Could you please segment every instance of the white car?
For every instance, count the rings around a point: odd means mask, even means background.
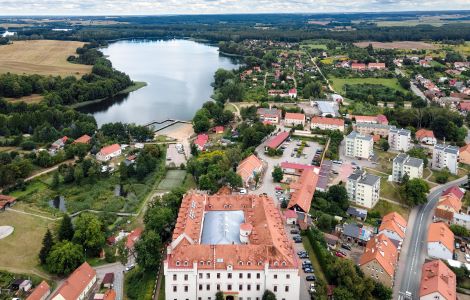
[[[247,190],[243,188],[239,190],[239,193],[242,195],[247,194]]]
[[[312,293],[316,293],[315,285],[316,284],[312,283],[311,282],[309,290],[311,294]]]
[[[470,255],[469,254],[465,254],[465,258],[467,262],[470,262]]]

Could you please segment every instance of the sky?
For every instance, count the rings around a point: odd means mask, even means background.
[[[239,13],[312,13],[335,12],[372,12],[395,11],[457,10],[470,9],[470,0],[0,0],[0,15],[148,15],[171,14],[216,14]]]

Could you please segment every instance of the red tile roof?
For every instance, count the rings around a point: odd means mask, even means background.
[[[302,173],[298,181],[290,185],[290,188],[296,190],[291,193],[291,198],[288,205],[288,209],[300,209],[304,212],[309,212],[311,207],[311,203],[313,199],[314,192],[315,192],[318,180],[318,175],[314,173],[313,169],[305,169]]]
[[[194,143],[202,149],[204,148],[209,139],[209,136],[206,134],[199,134],[194,142]]]
[[[459,108],[460,110],[469,111],[470,111],[470,101],[462,101],[461,103],[460,101]]]
[[[445,195],[452,194],[458,198],[460,200],[462,200],[464,196],[464,192],[457,186],[451,186],[442,193],[442,195]]]
[[[91,138],[91,137],[87,135],[84,135],[76,139],[73,143],[75,144],[79,143],[88,144],[90,142]]]
[[[280,165],[282,169],[289,169],[302,170],[311,169],[315,169],[315,167],[311,165],[307,165],[296,163],[286,162],[282,162]]]
[[[456,275],[452,271],[445,263],[440,260],[435,260],[426,263],[423,265],[419,296],[422,297],[438,292],[445,300],[456,300]]]
[[[418,140],[420,140],[424,138],[435,138],[434,134],[432,130],[423,129],[419,129],[416,133],[415,135]]]
[[[392,212],[386,215],[382,218],[382,222],[386,221],[391,220],[398,224],[400,226],[406,228],[407,226],[407,222],[401,215],[396,212]]]
[[[378,69],[382,68],[382,69],[386,68],[386,67],[385,63],[369,63],[368,66],[368,68],[380,68]]]
[[[81,266],[76,269],[62,284],[54,294],[52,298],[57,297],[55,296],[60,295],[66,300],[74,300],[78,299],[80,295],[84,292],[87,287],[96,277],[96,271],[85,261]]]
[[[27,300],[40,300],[45,299],[50,292],[50,287],[47,282],[43,280],[33,291],[26,299]]]
[[[240,163],[237,168],[237,174],[241,176],[243,181],[244,182],[245,182],[253,175],[256,170],[261,170],[262,166],[263,166],[262,162],[259,158],[252,154],[248,157],[242,161]]]
[[[295,211],[291,210],[285,210],[284,213],[285,218],[297,218],[297,213]]]
[[[344,121],[343,119],[335,118],[331,118],[321,117],[315,116],[317,117],[313,117],[311,123],[314,124],[324,124],[329,125],[344,126]]]
[[[442,222],[437,222],[439,223],[431,223],[428,230],[428,243],[431,242],[438,242],[444,245],[450,252],[454,252],[454,235],[453,233],[446,224]]]
[[[217,126],[214,128],[214,132],[217,133],[223,133],[224,131],[224,126]]]
[[[273,137],[268,141],[266,145],[268,148],[277,149],[289,136],[289,132],[285,131],[278,134],[274,137]]]
[[[100,154],[104,156],[111,154],[120,150],[121,148],[119,144],[114,144],[104,147],[100,150]]]
[[[143,229],[141,228],[137,228],[132,231],[131,232],[127,237],[126,243],[126,247],[129,249],[133,248],[135,243],[140,237],[143,231]]]
[[[116,298],[116,292],[112,289],[110,289],[105,292],[103,300],[115,300]]]
[[[352,69],[366,69],[366,64],[362,63],[352,63],[351,66]]]
[[[462,203],[460,199],[452,193],[447,194],[440,197],[437,206],[438,208],[455,212],[459,213],[462,207]]]
[[[359,260],[359,265],[361,266],[375,260],[379,264],[381,265],[385,272],[387,272],[389,276],[393,276],[395,271],[395,267],[397,262],[398,256],[398,252],[395,246],[387,236],[383,234],[380,234],[368,241],[363,254]]]
[[[285,118],[283,119],[288,120],[300,120],[304,121],[305,119],[305,114],[299,113],[289,113],[289,112],[285,114]]]

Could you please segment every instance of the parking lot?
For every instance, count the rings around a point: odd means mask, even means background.
[[[469,245],[462,244],[458,239],[455,243],[454,260],[458,260],[459,262],[467,264],[470,263],[470,252]]]
[[[184,152],[178,152],[177,145],[178,144],[169,144],[166,155],[166,166],[173,167],[180,167],[182,163],[186,165],[187,161],[187,159],[184,150],[182,151]]]

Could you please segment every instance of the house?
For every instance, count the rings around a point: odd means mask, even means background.
[[[436,207],[436,211],[438,209],[452,212],[453,213],[458,213],[461,211],[462,207],[462,203],[460,199],[453,194],[449,193],[451,194],[442,195],[439,199]]]
[[[355,224],[353,223],[343,224],[341,235],[342,234],[343,239],[345,239],[349,242],[353,242],[357,243],[361,245],[364,245],[370,240],[372,233],[371,231],[361,225]]]
[[[51,292],[50,287],[47,282],[43,280],[33,291],[26,299],[27,300],[46,300],[48,296],[49,296]]]
[[[394,280],[395,270],[398,258],[398,251],[396,247],[388,237],[384,234],[379,234],[367,242],[364,252],[360,258],[358,265],[365,275],[383,284],[388,287],[392,287]]]
[[[121,146],[118,144],[113,144],[102,148],[96,155],[96,159],[103,162],[111,160],[112,158],[120,156],[122,152]]]
[[[444,191],[443,191],[442,195],[445,195],[452,194],[460,200],[462,200],[464,196],[464,191],[462,191],[462,189],[455,185],[450,187]]]
[[[31,280],[23,279],[16,279],[12,284],[11,282],[10,289],[13,291],[22,291],[26,292],[30,290],[32,288],[32,284]]]
[[[143,229],[141,228],[135,228],[137,229],[132,230],[128,236],[126,241],[125,246],[128,250],[133,250],[135,242],[137,242],[139,239],[143,231]]]
[[[306,119],[305,114],[299,113],[290,113],[288,112],[285,114],[284,121],[285,126],[293,126],[293,127],[298,125],[305,126]]]
[[[378,135],[381,137],[388,137],[391,126],[385,124],[371,123],[357,123],[353,125],[353,129],[363,135]]]
[[[434,300],[438,299],[443,300],[456,300],[456,284],[457,286],[456,276],[452,270],[441,260],[434,260],[424,263],[422,269],[422,273],[420,285],[419,298],[421,300]]]
[[[351,116],[351,119],[354,119],[356,123],[364,123],[377,124],[388,125],[388,120],[385,115],[380,114],[375,116],[354,115]]]
[[[297,213],[293,210],[285,210],[284,212],[284,216],[286,220],[286,224],[289,225],[295,225],[297,222]]]
[[[459,153],[459,162],[465,164],[470,165],[470,144],[466,144],[465,146],[461,147],[460,146]]]
[[[210,137],[206,134],[198,134],[197,138],[195,139],[194,143],[199,151],[204,151],[206,148],[209,138]]]
[[[311,165],[307,165],[295,163],[286,162],[282,162],[280,165],[280,166],[282,169],[284,174],[292,175],[296,176],[300,176],[303,171],[307,169],[314,169],[315,167]]]
[[[0,194],[0,211],[3,211],[12,206],[16,203],[16,198],[14,197]]]
[[[102,286],[108,288],[112,288],[112,287],[114,283],[115,274],[113,273],[106,273],[104,277],[103,278],[102,282]]]
[[[277,135],[273,137],[266,143],[265,150],[266,152],[268,149],[272,149],[277,150],[289,137],[289,133],[288,131],[284,131],[277,134]]]
[[[453,213],[451,223],[455,225],[459,225],[464,227],[468,230],[470,230],[470,215],[463,213]]]
[[[397,241],[396,245],[402,244],[406,232],[407,222],[401,215],[396,212],[391,212],[383,217],[379,228],[377,233],[386,235],[392,242]]]
[[[369,174],[364,171],[360,170],[355,170],[347,179],[346,187],[349,199],[349,200],[357,205],[370,209],[373,208],[378,201],[380,196],[380,177],[372,174]]]
[[[295,88],[293,88],[288,91],[288,96],[291,98],[297,98],[297,89]]]
[[[265,122],[273,124],[279,124],[280,121],[282,117],[281,116],[281,111],[276,108],[269,109],[265,108],[260,108],[257,110],[257,114],[259,117],[261,122]]]
[[[399,129],[392,126],[389,131],[388,140],[389,146],[390,144],[390,149],[396,151],[401,151],[406,152],[410,150],[411,146],[411,131],[404,129]]]
[[[441,170],[446,168],[453,174],[457,174],[458,168],[459,148],[455,146],[439,144],[434,145],[431,168],[437,170]]]
[[[362,63],[352,63],[351,65],[351,69],[354,70],[359,71],[363,71],[367,69],[367,68],[366,64]]]
[[[69,137],[65,136],[61,138],[52,143],[51,148],[51,149],[56,151],[57,150],[64,148],[65,144]]]
[[[422,178],[423,176],[424,160],[412,157],[404,153],[400,153],[395,157],[393,161],[392,180],[396,182],[400,182],[405,174],[407,174],[409,179]]]
[[[86,134],[76,139],[73,143],[74,144],[90,144],[92,138]]]
[[[51,300],[80,300],[87,299],[87,295],[92,289],[97,280],[96,271],[86,262],[85,262],[75,270],[60,286],[56,291],[51,298]]]
[[[373,137],[371,136],[363,135],[353,130],[346,138],[346,146],[345,155],[351,157],[358,157],[368,159],[374,154],[373,149]]]
[[[291,198],[288,204],[288,209],[296,211],[300,211],[306,213],[310,212],[311,204],[318,180],[318,174],[312,169],[305,169],[301,174],[298,181],[290,184]]]
[[[368,69],[371,70],[385,70],[386,68],[386,67],[385,63],[369,63],[368,65]]]
[[[463,101],[458,104],[458,109],[461,111],[466,112],[470,111],[470,101]]]
[[[248,187],[256,184],[255,179],[257,175],[261,175],[263,168],[263,164],[261,160],[256,156],[252,154],[245,159],[239,163],[236,173],[242,178],[243,186]]]
[[[355,218],[360,221],[365,221],[367,217],[367,210],[358,208],[351,206],[347,208],[346,214],[350,217],[351,217]]]
[[[449,229],[448,225],[442,222],[438,222],[436,223],[431,223],[428,230],[427,251],[429,256],[433,258],[446,260],[448,259],[452,259],[454,250],[454,236],[453,232]]]
[[[421,143],[428,145],[434,145],[437,143],[437,139],[436,139],[432,130],[423,129],[419,129],[416,133],[415,136],[417,140]]]
[[[345,127],[344,126],[344,121],[343,119],[335,118],[319,117],[317,116],[312,118],[311,123],[311,129],[330,130],[338,130],[342,132],[344,132]]]
[[[339,238],[336,236],[331,234],[325,233],[323,233],[326,244],[331,248],[336,248],[339,242]]]

